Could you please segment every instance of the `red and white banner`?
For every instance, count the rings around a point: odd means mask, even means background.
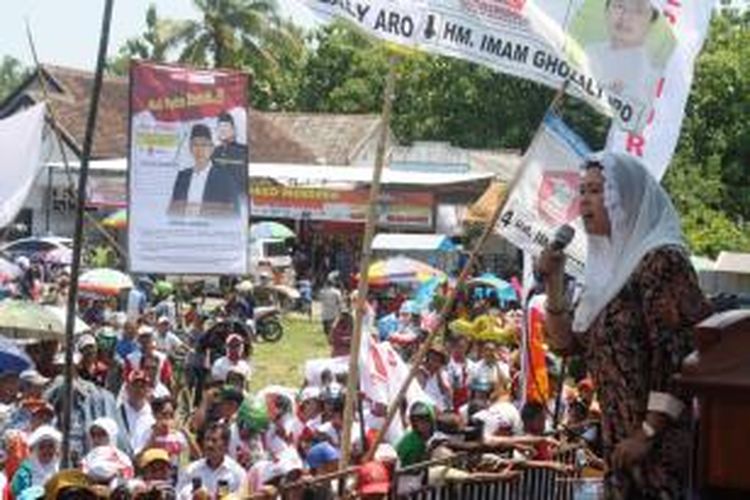
[[[340,190],[321,188],[292,187],[264,184],[254,184],[250,187],[251,199],[251,215],[260,218],[283,218],[318,221],[365,222],[369,200],[369,191],[365,189],[349,190]],[[381,193],[377,224],[382,227],[397,227],[426,229],[431,230],[433,226],[434,195],[428,192],[403,192],[398,191]]]
[[[248,214],[247,197],[248,188],[247,103],[248,75],[233,71],[196,69],[135,61],[131,67],[130,80],[131,126],[128,190],[129,257],[130,271],[178,274],[244,274],[247,269]]]

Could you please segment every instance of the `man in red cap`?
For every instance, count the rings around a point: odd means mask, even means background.
[[[357,486],[359,497],[364,500],[376,500],[387,499],[391,484],[388,470],[382,462],[372,461],[360,466],[357,472]]]

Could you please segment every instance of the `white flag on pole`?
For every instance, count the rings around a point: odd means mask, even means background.
[[[518,248],[532,256],[538,256],[551,240],[558,227],[569,223],[576,231],[573,241],[565,249],[568,259],[568,273],[582,278],[586,253],[586,242],[579,212],[579,196],[580,170],[586,157],[590,152],[588,146],[553,113],[548,113],[525,155],[520,177],[510,193],[497,225],[497,231]]]
[[[23,206],[41,166],[42,133],[46,106],[42,103],[0,121],[0,153],[2,157],[0,164],[0,228],[12,222]]]

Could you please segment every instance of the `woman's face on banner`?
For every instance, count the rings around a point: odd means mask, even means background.
[[[629,48],[641,46],[644,44],[653,20],[654,11],[649,0],[609,0],[606,10],[606,21],[610,39],[617,48]]]

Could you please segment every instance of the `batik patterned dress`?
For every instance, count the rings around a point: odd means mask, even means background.
[[[604,453],[608,468],[605,478],[607,498],[683,498],[686,492],[692,439],[692,410],[689,397],[672,376],[679,372],[683,360],[692,350],[692,326],[710,314],[710,308],[698,286],[697,278],[684,252],[679,247],[662,247],[647,254],[632,274],[626,284],[599,314],[585,333],[576,333],[574,338],[586,361],[587,367],[595,381],[602,414]],[[640,428],[646,416],[650,391],[672,394],[686,404],[678,421],[673,421],[656,439],[646,460],[630,472],[616,471],[611,468],[611,457],[617,444]]]

